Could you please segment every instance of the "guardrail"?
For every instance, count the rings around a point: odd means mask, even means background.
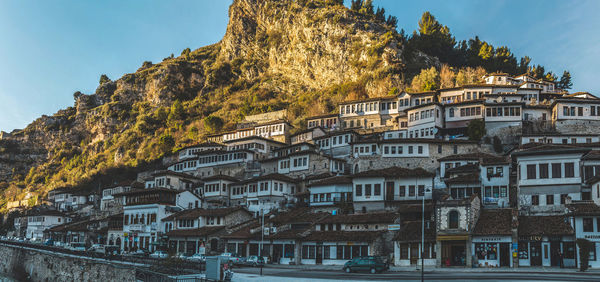
[[[101,260],[107,262],[123,263],[135,266],[141,266],[146,267],[150,270],[168,275],[175,275],[201,273],[205,271],[206,266],[204,262],[196,262],[172,257],[163,259],[153,258],[144,256],[126,255],[107,255],[95,252],[85,251],[77,251],[54,246],[48,246],[41,244],[0,240],[0,243],[7,245],[32,249],[36,249],[55,253]]]

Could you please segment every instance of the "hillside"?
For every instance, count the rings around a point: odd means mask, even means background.
[[[292,125],[302,129],[305,117],[334,111],[335,104],[342,101],[393,94],[404,88],[421,69],[442,66],[437,57],[427,55],[413,46],[407,51],[407,38],[391,24],[372,14],[351,10],[336,1],[279,1],[235,0],[229,10],[229,21],[225,35],[220,42],[194,50],[185,49],[179,57],[168,57],[159,63],[146,62],[135,72],[113,81],[104,77],[94,94],[75,92],[73,105],[51,116],[42,116],[22,130],[0,137],[0,189],[4,190],[3,205],[7,200],[20,199],[25,191],[32,191],[42,195],[54,188],[67,185],[88,184],[101,178],[104,183],[131,177],[131,169],[120,176],[118,168],[153,168],[160,157],[187,144],[199,142],[205,135],[230,128],[246,115],[287,108]]]

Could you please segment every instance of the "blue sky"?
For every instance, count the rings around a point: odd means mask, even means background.
[[[225,31],[228,19],[228,7],[231,1],[133,0],[78,1],[72,0],[35,1],[31,0],[6,1],[0,0],[0,130],[7,131],[24,127],[36,118],[44,114],[50,115],[73,104],[72,94],[76,91],[93,93],[98,84],[99,76],[104,73],[113,79],[134,71],[146,60],[158,62],[172,53],[177,55],[186,47],[194,49],[220,41]],[[550,1],[546,0],[526,1],[470,1],[464,0],[442,1],[415,1],[375,0],[375,5],[384,7],[388,13],[398,17],[398,26],[410,33],[417,27],[418,20],[424,11],[431,11],[441,22],[449,27],[458,40],[465,39],[478,35],[495,46],[508,45],[518,57],[527,55],[533,58],[533,63],[540,64],[560,75],[564,69],[570,70],[574,78],[574,91],[587,91],[600,95],[600,86],[595,83],[600,57],[600,20],[596,14],[600,9],[600,1]]]

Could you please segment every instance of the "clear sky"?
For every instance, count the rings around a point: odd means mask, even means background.
[[[225,31],[228,19],[227,11],[231,0],[198,1],[190,0],[106,0],[102,1],[52,0],[0,0],[0,130],[7,131],[23,127],[43,114],[51,115],[60,109],[73,105],[72,94],[76,91],[93,93],[98,84],[100,74],[106,73],[111,79],[116,79],[139,68],[144,60],[159,62],[172,53],[177,55],[187,47],[194,49],[220,41]],[[533,58],[533,63],[540,64],[560,75],[564,69],[570,70],[574,79],[574,91],[587,91],[600,95],[600,86],[596,83],[597,67],[600,63],[600,18],[596,15],[600,8],[600,1],[516,0],[473,1],[461,0],[417,1],[375,0],[375,5],[384,7],[388,13],[398,17],[398,26],[410,33],[415,29],[422,12],[430,10],[440,22],[448,26],[458,40],[467,39],[476,35],[495,46],[506,45],[519,57],[527,55]]]

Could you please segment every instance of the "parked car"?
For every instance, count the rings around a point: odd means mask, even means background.
[[[255,267],[260,266],[264,266],[265,262],[263,258],[262,257],[254,256],[250,256],[245,260],[244,264],[250,266]]]
[[[189,257],[188,256],[188,260],[202,262],[206,262],[206,258],[205,255],[204,255],[197,253]]]
[[[85,244],[86,243],[78,242],[73,242],[69,244],[68,244],[66,248],[75,251],[86,251]]]
[[[387,268],[386,264],[378,257],[359,257],[351,260],[345,263],[343,268],[345,272],[349,273],[352,272],[363,271],[367,271],[373,274],[385,271]]]
[[[149,255],[152,258],[158,258],[162,259],[163,258],[167,258],[168,256],[168,254],[166,252],[162,251],[155,251],[155,252]]]
[[[177,253],[179,254],[175,255],[175,257],[181,259],[186,260],[190,257],[184,253]]]
[[[143,257],[148,256],[148,252],[145,251],[141,249],[137,249],[137,250],[126,253],[124,255],[130,256],[134,256]]]
[[[54,241],[51,239],[47,239],[44,243],[45,246],[54,246]]]
[[[234,264],[242,264],[244,263],[245,259],[239,256],[238,254],[234,253],[222,253],[221,255],[222,257],[226,257],[229,263]]]
[[[120,252],[120,246],[110,245],[106,245],[108,246],[104,246],[104,250],[105,250],[104,254],[107,255],[118,255]]]

